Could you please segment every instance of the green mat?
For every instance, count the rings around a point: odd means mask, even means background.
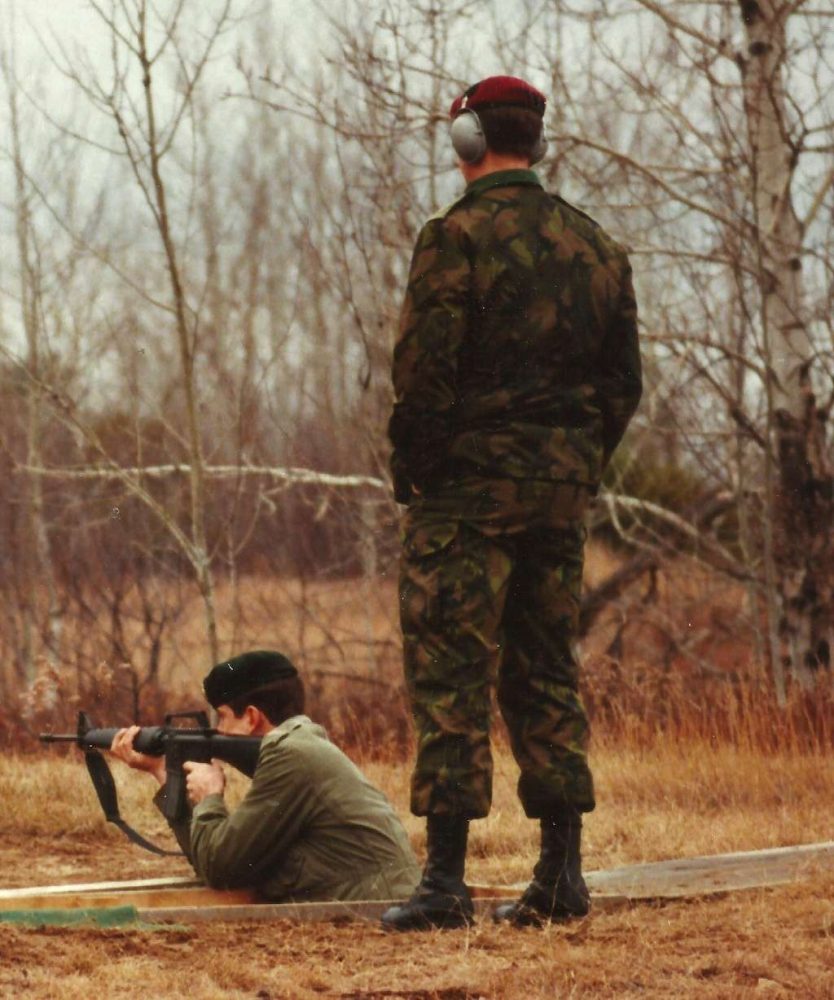
[[[118,927],[128,924],[136,924],[138,920],[137,908],[131,905],[113,907],[80,909],[53,909],[0,911],[0,922],[29,926],[71,926],[89,924],[99,927]]]

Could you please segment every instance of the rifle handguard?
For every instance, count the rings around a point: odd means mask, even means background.
[[[262,738],[222,734],[211,728],[204,712],[167,714],[164,726],[140,728],[133,742],[135,751],[152,756],[164,756],[166,761],[166,777],[163,814],[170,823],[182,822],[191,815],[187,800],[186,777],[182,766],[186,760],[209,763],[214,758],[230,764],[251,778],[255,772]],[[84,751],[87,766],[106,819],[118,826],[134,843],[156,853],[177,854],[156,847],[127,825],[120,817],[115,784],[107,764],[98,751],[110,749],[119,727],[95,728],[84,711],[79,713],[76,734],[40,734],[39,739],[44,743],[73,742]],[[172,725],[175,719],[189,719],[197,723],[196,727],[188,728]]]

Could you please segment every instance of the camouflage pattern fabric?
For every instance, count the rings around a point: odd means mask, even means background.
[[[422,489],[459,474],[570,481],[595,487],[640,398],[641,373],[631,272],[626,253],[591,219],[541,187],[534,171],[513,170],[489,174],[470,185],[462,199],[423,226],[414,251],[392,368],[396,400],[388,431],[394,447],[392,465],[398,499],[406,503],[412,485]]]
[[[572,648],[578,617],[584,539],[583,514],[641,396],[641,371],[631,270],[625,251],[588,217],[543,189],[532,170],[491,173],[470,184],[462,198],[425,224],[415,247],[393,363],[395,403],[389,426],[396,499],[410,505],[405,518],[400,593],[406,674],[417,728],[418,754],[412,785],[412,809],[416,814],[460,812],[472,818],[487,814],[491,800],[490,695],[495,688],[521,771],[519,793],[528,816],[537,817],[564,803],[586,812],[594,807],[593,784],[587,761],[588,722],[578,694],[578,667]]]
[[[590,496],[585,488],[543,482],[471,479],[413,502],[405,516],[400,593],[406,676],[418,737],[418,756],[412,782],[413,813],[461,813],[471,818],[486,816],[491,802],[492,764],[489,739],[492,688],[497,687],[498,703],[510,734],[512,749],[521,770],[519,794],[527,816],[540,817],[559,805],[571,804],[583,812],[594,808],[593,782],[587,761],[588,722],[578,691],[578,667],[572,648],[579,611],[585,531],[581,520]]]

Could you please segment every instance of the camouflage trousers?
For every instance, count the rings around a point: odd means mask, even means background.
[[[559,805],[571,804],[582,812],[594,809],[593,781],[587,760],[589,725],[578,691],[578,666],[573,649],[579,612],[585,531],[583,517],[590,498],[587,488],[547,482],[473,479],[413,500],[404,518],[400,580],[400,608],[406,677],[419,745],[410,791],[413,814],[456,813],[472,818],[486,816],[491,804],[493,770],[489,735],[493,689],[509,732],[512,750],[520,769],[518,793],[527,816],[537,819]]]

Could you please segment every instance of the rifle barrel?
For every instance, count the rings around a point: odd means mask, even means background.
[[[41,733],[38,738],[42,742],[48,743],[59,742],[79,742],[79,738],[77,734],[59,734]]]

